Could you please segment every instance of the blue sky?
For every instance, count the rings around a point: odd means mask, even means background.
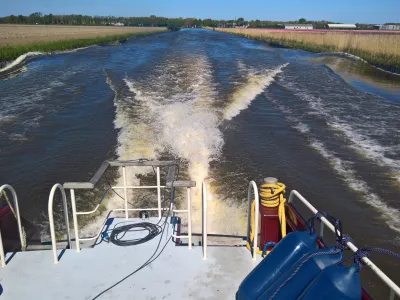
[[[312,20],[327,20],[348,23],[373,23],[400,22],[400,0],[336,0],[332,1],[320,0],[288,0],[284,1],[258,0],[198,0],[194,1],[182,0],[10,0],[0,0],[0,16],[21,14],[25,15],[36,12],[59,14],[73,14],[131,16],[147,16],[153,14],[158,16],[173,17],[188,17],[222,19],[233,19],[238,16],[246,19],[277,20],[285,21],[298,19],[302,17]]]

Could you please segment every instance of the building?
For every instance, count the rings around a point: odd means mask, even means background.
[[[291,30],[311,30],[313,29],[313,25],[311,24],[284,24],[284,29]]]
[[[357,26],[354,24],[326,24],[325,27],[327,29],[357,29]]]
[[[374,25],[374,29],[385,30],[400,30],[400,25]]]

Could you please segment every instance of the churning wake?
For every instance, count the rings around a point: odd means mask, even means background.
[[[331,150],[318,138],[314,135],[309,125],[304,122],[302,118],[298,116],[295,111],[289,107],[280,103],[274,99],[270,99],[274,104],[283,114],[285,118],[289,121],[293,128],[306,136],[309,144],[313,148],[323,157],[327,160],[335,172],[347,185],[350,189],[362,196],[363,201],[378,211],[385,220],[389,227],[398,232],[400,232],[400,211],[397,209],[390,206],[383,201],[382,198],[369,188],[367,182],[361,179],[355,170],[352,162],[344,159]],[[308,113],[321,113],[322,109],[319,105],[315,106],[311,105],[312,109]],[[329,116],[333,118],[335,116]]]
[[[212,66],[206,57],[201,54],[176,58],[170,57],[163,63],[155,68],[151,75],[139,79],[126,76],[123,80],[126,90],[118,91],[109,83],[116,95],[115,100],[116,112],[115,127],[119,129],[117,154],[120,160],[139,158],[156,159],[167,153],[186,162],[188,176],[198,184],[192,193],[193,201],[193,231],[200,231],[201,209],[201,183],[210,176],[210,162],[219,158],[224,143],[223,134],[220,128],[220,123],[224,120],[229,120],[248,107],[253,99],[263,91],[273,80],[276,75],[281,73],[286,64],[276,68],[256,72],[252,69],[247,69],[246,78],[228,98],[225,108],[217,108],[215,104],[220,96],[213,80]],[[229,216],[238,219],[245,217],[244,209],[239,209],[221,201],[217,195],[209,188],[209,220],[210,232],[236,233],[243,231],[242,224],[231,224]],[[137,175],[152,171],[141,168],[133,168],[128,175],[128,182],[137,183]]]
[[[44,54],[41,52],[29,52],[22,55],[21,55],[13,61],[8,64],[4,67],[0,69],[0,74],[13,68],[18,66],[22,64],[28,59],[33,57],[38,56]]]
[[[295,72],[286,75],[285,79],[281,82],[285,87],[290,89],[299,99],[307,103],[309,110],[308,114],[323,118],[328,126],[339,134],[343,136],[350,147],[363,156],[380,166],[390,170],[391,178],[400,183],[400,151],[399,142],[400,138],[398,128],[400,125],[399,121],[400,107],[398,106],[368,94],[356,91],[346,84],[339,82],[342,85],[338,86],[338,82],[336,77],[329,74],[320,73],[321,79],[326,81],[326,84],[317,87],[313,84],[308,82],[304,79],[299,79]],[[311,83],[314,78],[310,78]]]
[[[400,211],[387,205],[376,193],[372,192],[365,181],[359,179],[355,171],[352,167],[352,162],[342,160],[331,151],[329,151],[323,143],[317,140],[312,138],[309,144],[315,149],[328,161],[329,161],[335,171],[347,184],[351,189],[362,195],[365,202],[379,211],[385,219],[390,228],[400,233]]]
[[[128,90],[122,97],[116,97],[116,115],[115,126],[121,130],[118,138],[119,146],[117,152],[120,159],[144,158],[155,159],[166,153],[187,162],[188,173],[191,180],[195,180],[198,186],[194,192],[194,224],[199,223],[200,213],[199,215],[200,191],[199,186],[209,174],[209,162],[219,156],[223,143],[223,135],[218,127],[219,121],[216,111],[212,109],[213,100],[216,95],[211,78],[211,66],[205,57],[199,56],[184,57],[175,60],[171,58],[161,65],[155,68],[151,75],[141,80],[125,77],[124,82]],[[129,180],[135,180],[139,167],[129,174]]]
[[[238,115],[242,110],[246,109],[255,98],[264,91],[267,86],[269,86],[276,76],[281,73],[283,69],[289,64],[286,63],[273,69],[269,69],[260,71],[257,71],[253,69],[248,69],[248,75],[246,80],[243,85],[239,85],[235,92],[233,94],[230,102],[224,110],[224,119],[229,120]],[[238,66],[244,70],[246,68],[242,64]]]

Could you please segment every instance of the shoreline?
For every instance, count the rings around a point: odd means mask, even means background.
[[[8,72],[25,63],[32,56],[36,57],[42,55],[64,53],[64,52],[82,49],[92,46],[117,45],[126,41],[130,38],[135,37],[146,36],[168,31],[164,29],[157,29],[157,30],[145,32],[135,32],[124,34],[110,35],[101,37],[76,39],[69,39],[21,45],[10,45],[0,46],[0,73]],[[33,53],[36,55],[29,55],[29,53]],[[14,65],[8,68],[9,65]]]
[[[303,50],[314,53],[335,53],[344,55],[358,59],[376,68],[389,73],[397,75],[400,75],[400,56],[394,56],[386,54],[375,54],[354,48],[349,48],[344,51],[340,51],[333,45],[321,45],[303,42],[289,39],[269,37],[267,36],[257,36],[242,32],[234,32],[217,29],[216,31],[235,35],[250,39],[262,41],[273,47],[298,50]]]
[[[357,59],[374,67],[382,71],[397,75],[400,75],[400,63],[397,65],[389,64],[385,64],[384,62],[386,58],[385,56],[377,57],[377,59],[373,58],[372,54],[365,53],[360,51],[350,52],[341,52],[333,51],[332,47],[306,44],[300,42],[283,40],[275,39],[268,40],[264,39],[254,39],[257,40],[261,40],[265,41],[269,45],[273,47],[279,47],[289,49],[298,50],[302,50],[314,53],[328,54],[331,53],[344,55],[350,58]],[[246,36],[246,38],[252,38],[247,36]]]

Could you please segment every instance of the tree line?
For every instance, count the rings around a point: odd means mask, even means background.
[[[222,20],[187,18],[170,18],[160,17],[153,15],[149,17],[127,17],[105,16],[71,15],[63,15],[43,14],[38,11],[27,16],[19,15],[12,15],[0,18],[0,24],[32,24],[49,25],[53,24],[64,25],[95,25],[99,26],[113,25],[119,22],[125,26],[167,27],[174,29],[185,27],[221,27],[225,28],[236,27],[263,28],[282,28],[284,23],[303,24],[313,24],[314,28],[324,28],[325,24],[334,22],[324,20],[318,21],[310,21],[303,18],[295,21],[284,22],[263,20],[252,20],[248,21],[243,18],[239,18],[234,20]],[[357,24],[359,28],[369,28],[370,24]]]
[[[126,17],[104,16],[73,15],[65,15],[43,14],[38,11],[27,16],[19,15],[12,15],[4,17],[0,17],[0,23],[7,24],[28,24],[49,25],[53,24],[60,25],[113,25],[117,23],[121,23],[127,26],[165,27],[173,25],[181,27],[203,26],[202,21],[194,18],[171,18],[159,17],[152,15],[149,17]]]

